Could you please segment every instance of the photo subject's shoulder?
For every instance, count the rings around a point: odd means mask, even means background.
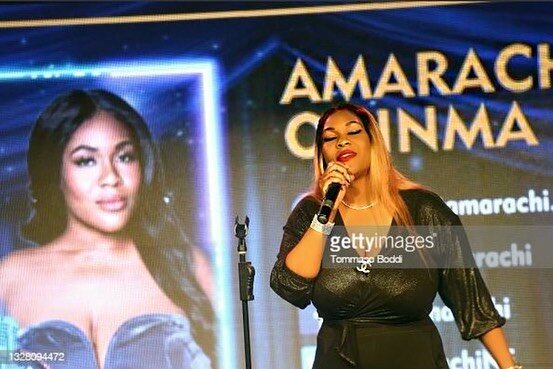
[[[20,252],[12,252],[0,258],[0,304],[7,299],[8,290],[12,284],[12,282],[17,274],[17,267],[20,263],[20,258],[17,254]]]
[[[428,189],[411,189],[409,190],[402,190],[400,193],[411,213],[414,217],[420,220],[431,218],[435,220],[439,220],[448,224],[455,224],[459,222],[458,217],[438,194]]]
[[[296,207],[306,207],[310,208],[315,207],[319,207],[320,205],[320,200],[317,199],[314,195],[310,194],[305,194],[297,203]]]
[[[5,282],[9,282],[10,279],[21,274],[23,268],[31,268],[43,258],[44,250],[40,247],[32,247],[14,251],[9,253],[0,259],[0,285],[4,285]]]

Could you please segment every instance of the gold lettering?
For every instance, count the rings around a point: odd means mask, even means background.
[[[314,144],[307,146],[302,145],[297,136],[297,133],[300,127],[305,124],[310,124],[316,129],[319,117],[318,115],[312,112],[307,111],[295,115],[290,119],[286,127],[285,134],[285,143],[292,154],[298,158],[305,159],[313,158],[314,152]]]
[[[460,138],[464,143],[467,148],[472,148],[477,137],[480,133],[485,148],[494,148],[494,143],[488,115],[484,104],[481,104],[469,129],[467,128],[459,114],[452,105],[449,106],[448,118],[444,138],[443,150],[452,150],[454,146],[456,134],[458,134]]]
[[[354,92],[356,86],[359,85],[362,99],[370,99],[372,96],[370,85],[363,57],[359,55],[347,81],[335,62],[330,56],[328,59],[322,100],[328,102],[332,100],[335,85],[338,88],[346,101],[349,101]]]
[[[456,81],[453,88],[453,93],[458,94],[463,93],[466,88],[474,87],[478,87],[485,92],[494,92],[495,90],[479,58],[473,49],[471,48],[466,56]],[[469,75],[472,70],[477,78],[469,78]]]
[[[544,43],[538,45],[538,62],[540,89],[546,89],[551,88],[551,71],[553,68],[553,60],[550,55],[550,45]]]
[[[316,86],[313,81],[305,65],[302,60],[298,58],[286,86],[283,94],[280,100],[280,104],[289,104],[293,99],[297,98],[306,97],[312,102],[320,102],[321,98]],[[300,81],[304,87],[299,87]]]
[[[505,147],[508,141],[517,140],[525,140],[528,146],[534,146],[539,144],[539,143],[526,117],[522,111],[519,104],[514,100],[506,117],[499,135],[496,141],[496,147]],[[516,122],[520,130],[513,131]]]
[[[530,46],[520,43],[515,43],[504,48],[499,54],[495,63],[495,73],[502,86],[514,92],[524,92],[530,90],[533,84],[533,77],[531,76],[518,80],[513,79],[509,74],[507,70],[507,66],[511,58],[517,55],[521,55],[529,58],[533,55]]]
[[[418,90],[420,96],[428,96],[430,93],[430,81],[441,95],[447,95],[451,93],[451,91],[449,87],[442,78],[443,75],[447,69],[448,65],[447,58],[441,53],[437,51],[426,51],[417,53],[417,70]],[[430,70],[429,62],[436,62],[436,69]]]
[[[390,92],[398,92],[402,93],[404,97],[414,97],[415,93],[394,54],[390,54],[386,64],[378,82],[374,94],[374,98],[379,98]],[[391,76],[395,77],[396,82],[390,82]]]
[[[401,108],[398,108],[398,119],[400,147],[400,152],[409,152],[411,149],[410,136],[410,132],[412,132],[423,142],[434,151],[438,151],[437,132],[436,107],[432,106],[427,106],[425,109],[425,113],[426,127],[423,126]]]

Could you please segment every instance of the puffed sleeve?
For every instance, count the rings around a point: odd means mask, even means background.
[[[285,226],[283,228],[284,232],[280,246],[280,250],[277,256],[277,260],[272,270],[270,281],[271,288],[281,297],[292,304],[302,309],[309,305],[311,301],[311,295],[313,284],[315,279],[306,278],[298,275],[289,269],[285,264],[285,259],[288,254],[299,242],[309,227],[313,217],[319,206],[315,198],[309,196],[304,198],[299,202],[290,215]]]
[[[491,299],[490,294],[474,260],[467,236],[460,220],[438,196],[434,195],[431,206],[427,205],[425,210],[432,226],[437,230],[441,262],[439,286],[438,292],[444,303],[451,309],[463,339],[468,340],[479,337],[490,330],[505,324],[505,319],[499,315]]]

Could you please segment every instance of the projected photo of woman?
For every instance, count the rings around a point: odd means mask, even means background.
[[[138,368],[215,368],[214,316],[210,302],[198,281],[194,266],[193,248],[185,234],[169,199],[165,197],[164,174],[157,147],[143,118],[121,97],[103,90],[75,90],[57,97],[40,115],[31,132],[28,155],[28,168],[33,215],[21,232],[39,246],[13,252],[0,262],[0,301],[4,318],[8,317],[18,323],[17,351],[11,352],[7,363],[29,365],[34,368],[109,369]]]
[[[285,226],[279,254],[271,275],[271,286],[278,295],[301,309],[313,303],[323,321],[318,337],[313,369],[346,369],[445,369],[448,365],[439,333],[429,316],[435,297],[438,293],[453,313],[463,339],[479,338],[502,369],[519,367],[510,354],[505,336],[501,327],[506,322],[495,309],[486,286],[477,268],[471,267],[472,253],[459,219],[436,194],[409,180],[393,167],[390,156],[373,115],[363,107],[351,104],[345,104],[327,110],[320,118],[315,137],[314,181],[311,193],[302,199],[291,213]],[[393,234],[399,226],[408,234],[416,233],[415,226],[440,230],[433,254],[419,255],[427,259],[421,268],[401,268],[401,264],[382,268],[325,266],[323,257],[330,251],[329,242],[334,232],[348,232],[355,226],[376,226],[385,228],[384,235]],[[339,183],[341,187],[327,224],[321,224],[316,216],[324,194],[331,183]],[[377,257],[389,251],[382,248],[347,250],[361,258]],[[447,261],[447,266],[432,267],[431,255]]]

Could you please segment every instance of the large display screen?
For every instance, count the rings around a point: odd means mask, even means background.
[[[208,367],[230,369],[244,367],[241,301],[239,295],[234,218],[248,216],[247,257],[256,268],[253,300],[249,304],[252,362],[258,368],[311,368],[321,320],[312,304],[302,311],[278,297],[269,287],[269,278],[279,250],[282,228],[294,206],[308,192],[313,178],[314,129],[321,113],[337,103],[350,102],[365,106],[375,115],[395,165],[403,174],[436,192],[459,217],[469,232],[501,235],[503,243],[484,247],[474,241],[473,253],[499,313],[508,321],[504,327],[512,351],[527,368],[553,368],[553,264],[547,238],[553,224],[553,141],[551,81],[553,77],[553,6],[546,2],[497,2],[427,4],[398,2],[337,4],[333,3],[192,2],[188,3],[123,3],[79,4],[70,9],[62,4],[0,5],[0,153],[0,367],[106,368],[123,366],[151,368],[161,361],[168,368]],[[102,121],[95,113],[81,120],[76,131],[54,133],[52,150],[32,153],[31,134],[37,124],[62,124],[51,117],[70,113],[69,102],[51,111],[56,99],[77,90],[85,94],[100,90],[117,96],[141,117],[152,139],[140,136],[125,114],[112,114],[123,129],[110,133],[82,129]],[[440,331],[450,368],[498,368],[479,340],[463,341],[450,311],[437,296],[430,316]],[[78,223],[76,238],[63,227],[42,242],[27,232],[29,222],[53,221],[40,215],[41,202],[50,204],[46,215],[66,214]],[[157,171],[163,169],[164,183],[148,187],[147,145],[158,153]],[[119,214],[121,205],[129,215],[112,235],[94,221]],[[133,208],[125,171],[137,164],[136,204]],[[101,139],[73,153],[71,139],[88,134]],[[46,198],[38,196],[32,170],[48,178]],[[71,188],[88,179],[92,180],[73,203]],[[152,236],[149,240],[127,230],[149,218],[140,228]],[[23,354],[43,351],[54,354],[34,361]],[[154,223],[161,227],[177,233],[157,234]],[[126,150],[119,148],[124,140],[131,141]],[[74,182],[68,180],[73,166]]]

